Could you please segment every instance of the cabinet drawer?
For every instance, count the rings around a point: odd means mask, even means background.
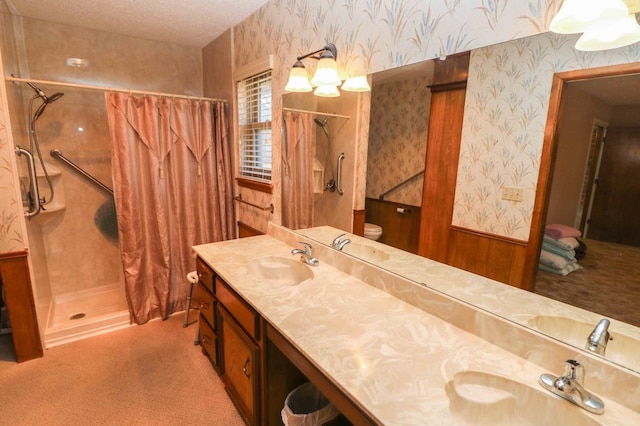
[[[199,324],[199,336],[200,344],[204,352],[208,355],[212,362],[216,367],[219,366],[218,354],[217,349],[217,336],[213,330],[205,320],[204,321],[201,314]]]
[[[195,290],[195,294],[193,298],[193,305],[194,309],[199,309],[201,314],[206,320],[212,329],[216,331],[215,314],[215,300],[213,295],[206,288],[202,283],[198,283]]]
[[[234,318],[238,323],[249,335],[257,340],[260,339],[258,323],[259,325],[259,317],[257,313],[240,298],[236,294],[226,283],[217,277],[215,280],[216,292],[216,296],[220,302]]]
[[[196,260],[196,268],[198,275],[199,282],[202,283],[212,294],[214,291],[214,277],[215,275],[212,269],[199,257]]]

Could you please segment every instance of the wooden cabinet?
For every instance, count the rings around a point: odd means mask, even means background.
[[[232,399],[249,425],[258,425],[259,402],[259,348],[225,309],[220,306],[219,311],[221,337],[222,379]]]

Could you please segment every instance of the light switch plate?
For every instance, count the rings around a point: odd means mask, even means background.
[[[523,196],[524,188],[520,187],[510,187],[507,186],[503,187],[502,195],[502,199],[504,200],[517,201],[521,201],[523,200]]]

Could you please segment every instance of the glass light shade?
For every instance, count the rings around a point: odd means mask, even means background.
[[[290,92],[309,92],[313,90],[308,78],[306,70],[302,64],[298,65],[297,61],[291,70],[290,74],[289,79],[285,87],[285,91]]]
[[[640,25],[636,22],[635,15],[631,14],[617,20],[608,20],[587,30],[578,40],[575,45],[576,49],[583,51],[595,51],[609,49],[613,49],[629,45],[640,41]]]
[[[315,89],[314,93],[316,96],[325,97],[336,97],[340,96],[339,92],[336,86],[332,85],[320,85]]]
[[[359,76],[353,77],[348,79],[343,83],[341,87],[343,91],[359,92],[363,92],[370,91],[371,89],[366,76]]]
[[[338,74],[336,61],[331,53],[325,52],[319,61],[315,74],[310,82],[314,86],[340,86],[341,82]]]
[[[619,19],[629,14],[629,10],[623,0],[565,0],[559,11],[552,20],[550,24],[550,30],[556,33],[567,34],[584,32],[589,28],[592,23],[602,20]]]

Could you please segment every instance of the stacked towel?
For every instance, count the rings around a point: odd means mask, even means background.
[[[580,249],[580,241],[576,238],[581,236],[580,230],[564,225],[555,224],[546,226],[543,241],[539,264],[539,268],[548,272],[564,276],[583,268],[577,262],[577,254],[576,249]]]

